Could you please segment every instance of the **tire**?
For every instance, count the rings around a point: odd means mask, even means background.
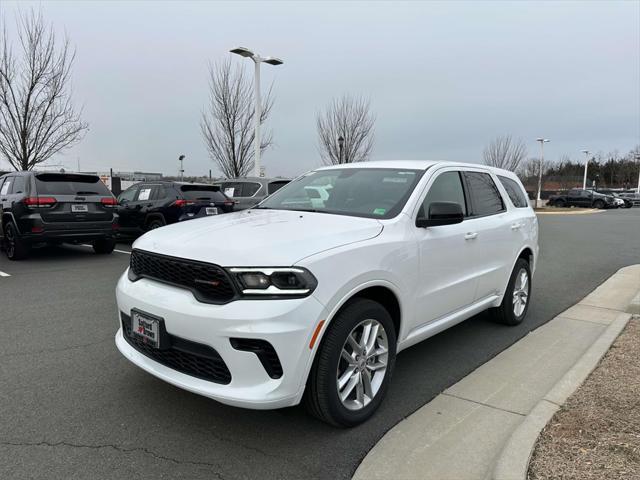
[[[159,218],[154,218],[147,223],[147,231],[153,230],[157,228],[159,228],[166,225],[166,224],[163,219]]]
[[[503,324],[512,326],[519,325],[525,318],[529,307],[531,296],[531,273],[529,263],[520,257],[517,261],[512,272],[502,303],[499,307],[492,309],[495,320]],[[524,288],[518,296],[521,303],[524,299],[524,304],[522,310],[516,307],[514,300],[516,294],[516,290],[520,290],[522,283],[521,274],[526,273],[526,284]]]
[[[604,209],[605,207],[605,203],[601,200],[596,200],[593,205],[595,209]]]
[[[307,383],[305,394],[305,403],[309,412],[320,420],[338,427],[352,427],[365,421],[373,415],[383,400],[390,381],[395,363],[396,349],[396,336],[394,324],[387,310],[375,301],[357,298],[347,303],[333,319],[318,349]],[[370,346],[377,354],[366,360],[360,356],[347,338],[353,334],[359,348],[367,324],[377,326],[378,333]],[[343,393],[350,389],[343,402],[340,397],[337,383],[341,375],[345,380]],[[343,348],[351,360],[347,361],[342,355]],[[372,398],[364,392],[372,392]],[[386,343],[387,351],[383,352]],[[365,376],[370,379],[367,383]],[[351,368],[351,373],[346,371]]]
[[[557,199],[553,204],[554,207],[563,208],[566,206],[566,202],[564,200],[560,199]]]
[[[116,243],[114,239],[104,238],[105,239],[95,240],[92,245],[94,252],[97,254],[111,254],[115,247]]]
[[[29,251],[29,247],[21,240],[16,227],[10,220],[4,227],[4,238],[3,245],[6,255],[9,260],[16,261],[24,259],[28,256]]]

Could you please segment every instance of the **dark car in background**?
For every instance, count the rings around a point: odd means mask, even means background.
[[[597,189],[596,191],[603,194],[612,196],[616,199],[616,203],[618,203],[619,208],[633,208],[633,201],[623,196],[621,191],[615,191],[607,189]]]
[[[625,200],[625,202],[630,202],[632,207],[640,207],[640,193],[634,190],[635,191],[626,191],[619,194],[619,197]]]
[[[19,260],[28,256],[30,248],[39,244],[84,243],[91,243],[96,253],[105,254],[111,253],[115,246],[115,233],[118,227],[118,218],[115,209],[117,201],[98,176],[85,174],[38,172],[14,172],[0,176],[0,240],[5,253],[10,260]]]
[[[616,208],[615,200],[613,196],[600,193],[589,190],[574,188],[563,194],[549,196],[548,206],[561,207],[577,207],[602,209],[609,208]]]
[[[137,236],[147,231],[181,221],[212,215],[227,213],[234,210],[234,202],[221,191],[220,187],[215,185],[165,181],[154,181],[135,184],[123,192],[118,196],[119,232],[120,236]]]
[[[254,206],[270,195],[274,193],[289,182],[289,179],[279,178],[251,177],[238,178],[225,180],[219,183],[222,190],[226,195],[234,200],[236,210],[242,210],[250,208]]]

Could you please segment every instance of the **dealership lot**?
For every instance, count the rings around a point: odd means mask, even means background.
[[[167,385],[128,363],[115,349],[113,338],[117,325],[114,284],[128,263],[130,246],[122,243],[111,256],[100,256],[84,246],[38,250],[26,262],[10,262],[0,256],[0,358],[0,478],[265,478],[349,478],[364,455],[389,428],[512,343],[586,295],[620,267],[637,262],[640,255],[640,209],[609,211],[586,215],[540,216],[541,257],[534,283],[533,302],[526,322],[515,328],[499,326],[482,314],[400,354],[391,388],[382,408],[371,421],[351,430],[337,430],[308,417],[300,407],[273,411],[250,411],[227,407]]]

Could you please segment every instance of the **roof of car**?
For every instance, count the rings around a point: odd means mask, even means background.
[[[498,168],[482,164],[436,160],[386,160],[384,161],[372,161],[333,165],[320,168],[323,169],[346,168],[382,168],[405,169],[425,170],[435,165],[442,166],[449,166],[473,168],[484,168],[499,173],[503,173],[514,174],[511,172]]]

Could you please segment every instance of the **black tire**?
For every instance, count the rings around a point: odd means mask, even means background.
[[[165,226],[166,224],[164,220],[160,218],[154,218],[147,222],[147,231],[148,231]]]
[[[593,205],[596,209],[603,209],[605,208],[605,204],[604,201],[600,200],[596,200]]]
[[[566,207],[566,203],[564,200],[560,199],[556,200],[555,200],[553,204],[554,207],[562,208]]]
[[[502,303],[499,307],[492,309],[492,313],[496,321],[503,324],[512,326],[519,325],[525,318],[528,310],[531,298],[531,286],[532,288],[531,273],[529,263],[520,257],[517,261],[512,272],[507,288],[504,295]],[[526,302],[524,306],[524,310],[518,316],[514,310],[514,302],[513,302],[515,286],[519,275],[524,270],[527,274],[527,293]]]
[[[305,404],[309,412],[320,420],[338,427],[352,427],[365,421],[373,415],[383,400],[390,381],[395,363],[396,349],[396,337],[395,328],[391,317],[386,309],[377,302],[367,299],[357,298],[347,303],[335,317],[329,327],[316,354],[307,383],[305,394]],[[350,333],[364,321],[375,320],[384,328],[388,345],[387,367],[378,390],[368,404],[357,410],[349,410],[341,401],[338,396],[337,373],[343,347]]]
[[[104,238],[105,239],[95,240],[92,245],[94,252],[97,254],[111,254],[115,247],[116,243],[114,239]]]
[[[25,259],[29,253],[29,246],[23,242],[13,222],[9,221],[4,225],[4,238],[3,245],[5,253],[8,259],[14,261]]]

